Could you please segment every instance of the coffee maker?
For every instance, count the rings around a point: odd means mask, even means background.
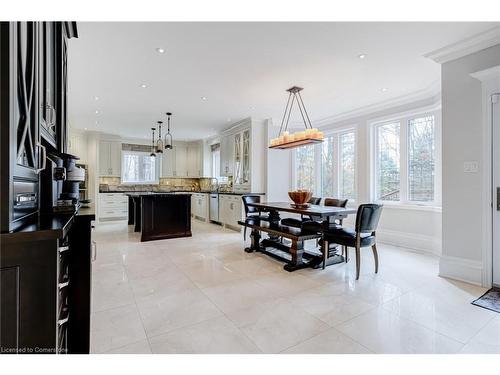
[[[80,207],[79,198],[79,188],[80,182],[85,180],[85,170],[76,166],[76,160],[80,159],[74,155],[63,153],[49,153],[47,156],[47,164],[45,169],[41,173],[40,198],[40,208],[42,213],[67,212],[71,212],[76,210]]]

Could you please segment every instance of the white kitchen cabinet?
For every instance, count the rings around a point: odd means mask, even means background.
[[[220,145],[220,159],[221,163],[220,172],[221,176],[227,176],[225,177],[233,176],[234,168],[234,155],[235,145],[234,147],[235,139],[235,134],[226,135],[222,136]]]
[[[265,158],[267,145],[266,140],[265,127],[263,122],[248,118],[235,124],[221,136],[221,175],[233,176],[233,191],[239,193],[245,193],[254,192],[258,193],[265,192],[266,184],[265,176],[266,160]],[[230,173],[223,174],[225,170],[229,170]]]
[[[122,193],[99,193],[99,221],[123,220],[128,218],[128,196]]]
[[[174,164],[173,177],[187,177],[187,147],[185,143],[178,143],[174,145],[174,151],[175,155],[174,160]]]
[[[173,177],[174,175],[175,163],[175,150],[173,149],[166,149],[163,151],[162,158],[162,172],[161,177]]]
[[[239,195],[219,194],[219,221],[226,227],[239,231],[241,230],[241,226],[238,223],[238,221],[242,220],[243,213],[242,212],[242,203],[241,196]]]
[[[192,216],[196,218],[200,219],[204,221],[208,221],[209,217],[209,194],[205,193],[193,193],[191,196],[191,208]]]
[[[197,142],[193,142],[188,144],[187,149],[187,177],[194,177],[198,178],[202,175],[201,168],[201,145]]]
[[[104,176],[121,177],[121,142],[113,141],[99,141],[99,175]]]
[[[72,155],[78,156],[80,158],[79,163],[84,163],[84,164],[88,163],[87,139],[87,134],[74,131],[70,131],[69,139],[68,144],[68,153]]]

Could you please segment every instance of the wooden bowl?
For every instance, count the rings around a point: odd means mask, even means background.
[[[299,190],[297,191],[292,191],[288,192],[288,194],[291,200],[298,206],[302,206],[306,205],[311,198],[312,196],[312,192],[310,191],[303,190]]]

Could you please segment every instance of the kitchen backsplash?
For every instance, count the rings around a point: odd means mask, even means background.
[[[102,191],[169,191],[176,190],[199,191],[212,191],[218,189],[214,179],[206,178],[160,178],[160,184],[138,184],[130,185],[132,184],[122,185],[119,177],[99,177],[99,190]]]

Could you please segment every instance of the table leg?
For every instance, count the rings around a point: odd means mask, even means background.
[[[304,245],[303,241],[298,241],[292,240],[292,243],[290,249],[290,253],[292,257],[291,263],[284,265],[284,269],[291,272],[298,269],[303,268],[306,266],[303,262],[302,259],[304,252]]]
[[[271,225],[279,225],[280,219],[279,211],[273,210],[272,209],[269,213],[269,221]],[[269,240],[277,242],[281,241],[280,240],[280,236],[272,234],[268,234],[268,236]]]
[[[248,253],[251,253],[255,251],[259,250],[260,246],[260,237],[261,239],[260,233],[258,230],[254,229],[253,228],[250,235],[251,243],[250,247],[245,248],[244,251]]]

